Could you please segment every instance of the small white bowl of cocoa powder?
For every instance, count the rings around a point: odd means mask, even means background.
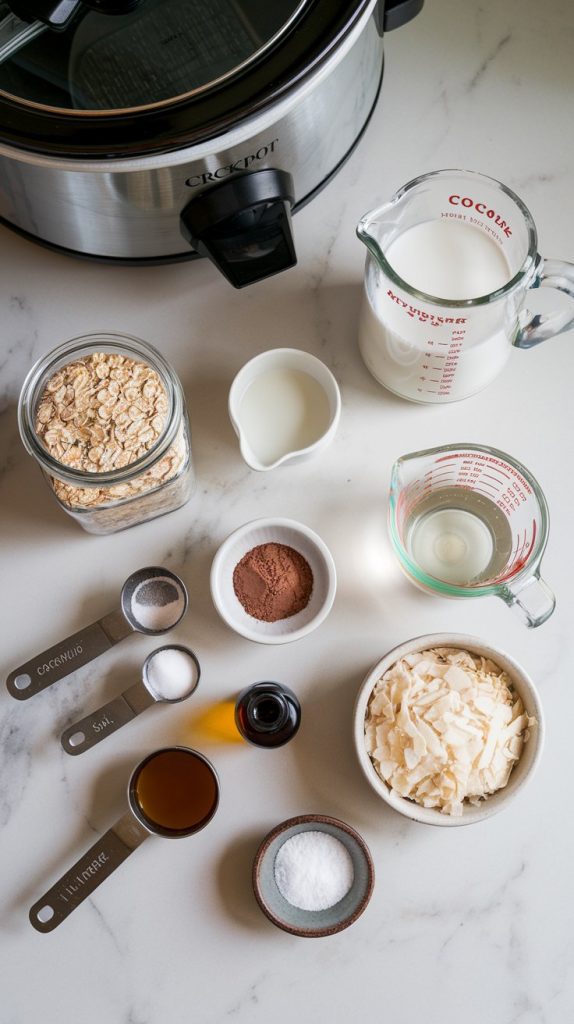
[[[235,530],[219,548],[212,565],[210,581],[212,599],[219,614],[229,627],[247,639],[264,644],[280,644],[294,641],[310,633],[322,623],[331,609],[336,594],[336,569],[331,553],[320,537],[308,527],[294,520],[283,518],[262,518],[250,522]]]

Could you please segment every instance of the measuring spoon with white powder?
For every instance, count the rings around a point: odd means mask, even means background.
[[[127,689],[118,697],[110,701],[94,712],[86,716],[65,730],[61,736],[62,747],[68,754],[76,755],[92,747],[156,703],[178,703],[188,698],[196,690],[200,676],[200,665],[195,655],[189,648],[179,645],[171,645],[158,648],[147,657],[142,667],[142,679]]]
[[[176,626],[187,610],[188,598],[184,583],[176,574],[163,567],[145,567],[131,574],[122,587],[119,607],[99,620],[66,638],[11,672],[6,681],[8,692],[19,701],[27,699],[90,662],[135,631],[150,635],[162,635]]]

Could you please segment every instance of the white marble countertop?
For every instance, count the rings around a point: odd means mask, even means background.
[[[461,3],[456,0],[428,0],[422,15],[387,39],[384,89],[366,138],[338,176],[296,219],[297,269],[240,293],[229,288],[208,264],[121,270],[60,257],[0,230],[2,440],[0,489],[2,561],[2,672],[112,608],[124,577],[141,564],[165,564],[183,575],[190,592],[190,612],[173,636],[195,648],[204,669],[200,689],[187,706],[158,708],[81,758],[68,758],[57,742],[61,729],[133,681],[154,641],[137,637],[28,703],[0,695],[1,967],[1,1024],[197,1024],[383,1020],[395,1024],[425,1020],[449,1024],[564,1024],[574,1018],[572,895],[574,824],[568,800],[574,707],[570,537],[574,499],[572,469],[574,338],[566,334],[530,352],[514,351],[505,371],[488,390],[464,403],[435,408],[404,403],[380,389],[360,361],[355,338],[364,253],[353,232],[359,216],[417,173],[458,164],[491,174],[514,188],[532,209],[544,254],[573,258],[571,174],[574,155],[571,126],[574,9],[568,0]],[[472,632],[503,647],[525,665],[539,687],[547,718],[547,744],[539,772],[526,792],[503,814],[467,829],[435,829],[407,821],[380,802],[362,777],[352,747],[351,716],[358,685],[367,671],[395,642],[438,629]],[[198,488],[188,506],[167,517],[113,537],[90,537],[59,511],[18,437],[14,403],[30,363],[65,338],[99,329],[125,330],[160,346],[182,377],[189,403]],[[498,446],[525,462],[545,489],[551,512],[551,533],[543,571],[558,596],[557,611],[545,626],[529,632],[498,599],[452,603],[418,593],[401,575],[392,557],[385,524],[390,467],[400,453],[461,439]],[[210,604],[208,577],[214,551],[229,531],[251,518],[276,513],[302,520],[320,533],[334,554],[340,583],[332,614],[316,633],[293,645],[269,648],[244,641],[225,627]],[[151,839],[52,935],[39,935],[28,924],[28,909],[123,811],[130,768],[153,747],[175,742],[197,745],[213,760],[221,776],[222,805],[210,827],[178,844]],[[279,932],[260,914],[250,890],[251,859],[263,835],[283,818],[313,811],[336,815],[358,828],[372,849],[378,881],[368,910],[352,928],[330,939],[307,941]],[[316,462],[257,476],[243,464],[226,411],[227,390],[237,369],[252,355],[279,344],[305,348],[326,361],[342,384],[343,414],[337,440]],[[275,752],[214,742],[199,734],[196,717],[211,704],[266,676],[292,685],[303,702],[303,727],[294,742]]]

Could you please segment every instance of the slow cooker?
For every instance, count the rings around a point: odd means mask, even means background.
[[[0,4],[0,218],[6,225],[41,243],[75,255],[127,263],[161,262],[208,256],[234,286],[240,287],[294,265],[296,258],[290,214],[305,204],[336,172],[361,137],[375,105],[382,80],[384,32],[410,21],[423,6],[421,0],[185,0],[15,0]]]

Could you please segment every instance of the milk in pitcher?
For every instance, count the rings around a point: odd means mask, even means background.
[[[461,302],[489,295],[506,285],[512,275],[503,251],[494,239],[478,228],[460,221],[436,219],[416,224],[398,235],[385,250],[385,258],[395,272],[410,288],[436,298],[436,305],[415,297],[392,283],[385,275],[379,275],[364,296],[359,329],[359,345],[366,364],[374,376],[388,389],[416,401],[455,401],[485,387],[500,371],[510,355],[511,340],[500,321],[500,312],[486,303],[472,306],[472,323],[468,308],[460,305],[437,308],[442,300]]]

